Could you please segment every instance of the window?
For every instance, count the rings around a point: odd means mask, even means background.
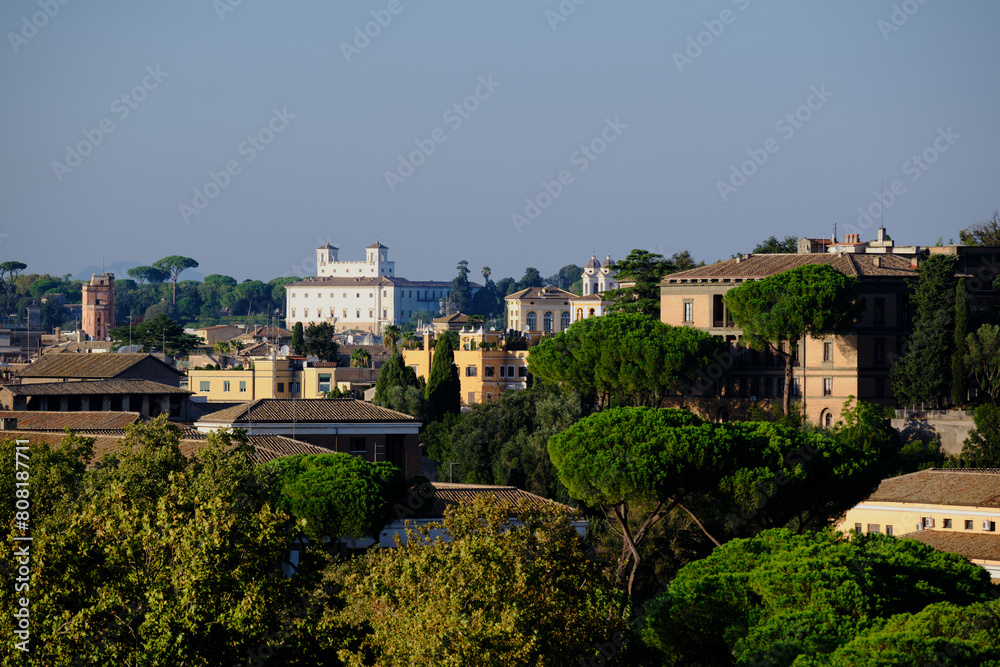
[[[569,327],[570,323],[570,314],[568,311],[561,313],[560,320],[560,329],[565,330]]]
[[[994,521],[984,520],[983,523],[983,530],[987,532],[994,532],[996,528],[996,525]]]
[[[581,308],[577,308],[576,313],[576,321],[581,321],[583,318],[583,309]]]
[[[512,365],[508,365],[507,368],[507,375],[510,379],[514,377],[514,366]]]
[[[683,304],[683,322],[693,322],[693,302],[689,301],[685,301]]]
[[[888,536],[893,536],[893,526],[891,525],[886,525],[885,534]]]
[[[318,375],[318,392],[326,392],[331,391],[331,373],[322,373]]]
[[[291,311],[291,316],[294,317],[295,317],[296,313],[296,309],[294,308],[292,308]]]
[[[964,524],[965,530],[973,530],[973,521],[971,520],[965,520]]]
[[[528,374],[528,368],[525,366],[519,366],[518,369],[518,377],[521,378],[526,378]]]
[[[530,311],[527,315],[526,319],[527,331],[537,331],[537,316],[534,311]]]
[[[824,427],[829,428],[833,426],[832,419],[832,413],[828,411],[824,411],[823,415],[822,420]]]
[[[387,309],[385,308],[383,308],[382,314],[382,318],[385,319],[387,319]]]
[[[934,519],[929,517],[922,517],[921,522],[924,528],[933,528],[935,524]]]
[[[860,523],[856,523],[854,529],[857,534],[861,534],[862,530],[862,524]]]
[[[284,393],[285,389],[284,388],[284,384],[283,382],[279,382],[276,386],[276,393]]]
[[[360,312],[361,314],[361,311],[358,307],[358,309],[356,309],[356,319],[360,319],[361,317]]]
[[[881,528],[879,524],[867,524],[867,533],[881,533]]]
[[[322,318],[322,308],[318,308],[320,309],[317,309],[317,318]]]
[[[507,377],[506,372],[506,366],[500,364],[499,368],[500,374],[500,378],[505,378]]]
[[[308,308],[304,308],[304,317],[309,317],[309,310]]]
[[[795,378],[792,382],[791,392],[792,396],[800,396],[801,392],[800,393],[799,379]]]
[[[824,342],[823,347],[823,362],[833,362],[833,346],[831,342]]]
[[[369,319],[371,319],[374,317],[372,308],[370,308],[369,311]]]
[[[876,298],[874,301],[874,316],[875,326],[879,327],[884,326],[885,322],[884,312],[885,308],[885,298]]]
[[[350,437],[350,451],[353,453],[367,453],[366,438],[362,437]]]
[[[484,377],[495,377],[495,369],[492,365],[484,366]]]
[[[210,390],[210,382],[208,381],[200,381],[199,386],[199,391],[204,392],[209,392]]]
[[[469,377],[476,377],[477,375],[477,367],[475,366],[467,366],[466,369],[466,376]]]
[[[882,363],[884,360],[884,339],[880,338],[876,338],[874,341],[874,361],[877,363]]]
[[[343,310],[342,308],[343,314],[343,318],[345,318],[345,320],[348,316],[348,310],[349,309],[345,308]]]
[[[823,378],[823,395],[828,396],[832,395],[832,386],[833,378]]]
[[[230,392],[230,381],[224,381],[223,384],[223,391],[226,392]]]
[[[943,528],[948,529],[952,528],[952,520],[950,519],[943,519]]]
[[[551,311],[544,313],[544,333],[552,333],[553,329],[554,321],[553,313]]]
[[[240,393],[246,393],[247,389],[247,385],[246,381],[240,381],[239,384],[239,389]]]

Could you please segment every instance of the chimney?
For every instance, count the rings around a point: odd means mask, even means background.
[[[877,255],[873,257],[873,263],[874,267],[879,268],[881,268],[882,264],[882,257]]]

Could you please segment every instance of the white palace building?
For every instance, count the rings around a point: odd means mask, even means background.
[[[286,285],[287,328],[291,328],[300,321],[304,326],[324,322],[333,324],[338,332],[356,330],[380,334],[386,325],[401,325],[407,323],[420,311],[429,311],[436,317],[441,310],[441,299],[447,299],[451,291],[451,281],[412,281],[395,276],[394,262],[388,260],[388,247],[377,242],[366,248],[366,258],[362,261],[342,261],[338,259],[338,248],[326,243],[317,249],[317,276]],[[470,286],[474,295],[480,286],[471,282]]]

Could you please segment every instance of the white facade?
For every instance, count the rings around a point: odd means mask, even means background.
[[[583,296],[595,296],[609,290],[613,290],[619,287],[616,278],[615,264],[608,254],[603,265],[593,255],[584,268],[582,277],[583,289]]]
[[[366,257],[364,261],[340,261],[338,257],[339,249],[328,243],[317,248],[317,276],[356,277],[390,277],[394,276],[394,262],[388,260],[388,248],[377,241],[366,248]]]
[[[420,311],[430,311],[434,317],[441,313],[441,300],[449,298],[452,283],[440,281],[412,281],[394,276],[394,262],[388,260],[388,248],[377,242],[366,249],[366,261],[340,261],[337,256],[338,249],[328,244],[317,249],[317,277],[286,285],[286,327],[291,328],[300,321],[304,326],[324,322],[333,324],[337,331],[359,330],[380,333],[385,326],[407,324]],[[472,284],[473,294],[480,286]]]

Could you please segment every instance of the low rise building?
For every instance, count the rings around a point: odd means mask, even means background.
[[[376,383],[381,369],[341,367],[334,362],[309,361],[301,357],[279,357],[246,360],[247,365],[223,370],[192,369],[188,372],[189,386],[195,402],[244,402],[267,398],[284,399],[296,398],[301,399],[323,398],[324,393],[337,389],[359,395]]]
[[[865,500],[848,511],[837,527],[843,532],[878,533],[916,539],[940,550],[957,553],[984,567],[995,581],[1000,580],[1000,534],[996,531],[1000,518],[1000,469],[931,469],[883,480],[875,492]]]
[[[17,371],[17,376],[22,384],[121,379],[142,379],[179,388],[182,373],[156,356],[144,353],[90,353],[66,354],[47,354]]]
[[[52,411],[73,412],[106,411],[126,412],[137,411],[144,417],[154,417],[166,413],[170,418],[187,419],[189,414],[189,391],[178,387],[148,380],[131,379],[84,380],[65,382],[49,382],[26,384],[11,384],[0,386],[0,407],[5,410],[16,411]]]
[[[251,436],[281,436],[318,446],[329,452],[344,452],[372,461],[389,461],[401,469],[408,478],[416,475],[419,469],[419,430],[422,424],[411,416],[352,399],[306,399],[302,400],[280,399],[260,399],[207,415],[196,422],[195,427],[199,432],[208,433],[224,427],[245,429]]]

